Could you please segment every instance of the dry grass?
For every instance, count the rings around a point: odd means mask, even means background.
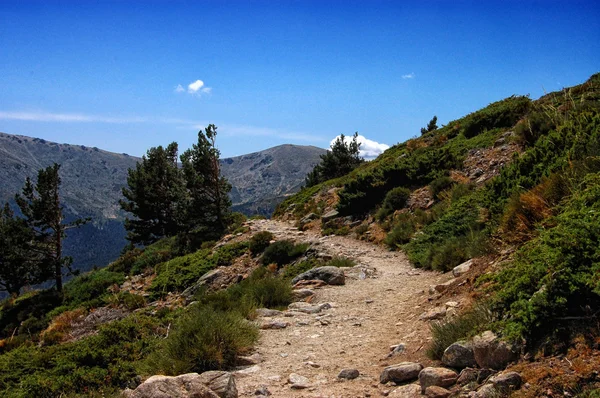
[[[64,312],[54,318],[46,330],[45,330],[40,334],[41,340],[44,345],[60,343],[68,340],[70,331],[71,331],[74,322],[83,318],[87,311],[82,308],[80,308],[73,310]]]

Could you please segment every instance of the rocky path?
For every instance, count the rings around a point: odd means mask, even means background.
[[[421,314],[434,308],[428,301],[428,286],[442,283],[452,278],[448,275],[414,269],[402,253],[392,252],[372,244],[340,236],[322,237],[311,231],[299,231],[290,224],[269,220],[252,221],[251,228],[256,231],[265,230],[272,232],[278,239],[290,239],[300,242],[310,242],[320,253],[336,256],[345,256],[355,260],[359,266],[346,270],[346,284],[342,286],[328,286],[317,289],[313,303],[327,303],[331,306],[314,315],[288,311],[273,318],[263,318],[289,324],[286,328],[262,330],[255,357],[260,357],[260,363],[235,373],[240,396],[255,396],[268,390],[272,397],[375,397],[388,394],[393,388],[379,383],[379,376],[385,366],[407,361],[417,361],[426,366],[430,362],[424,354],[430,335],[428,323],[418,319]],[[349,368],[356,369],[361,375],[351,380],[337,378],[340,371]],[[391,345],[404,344],[404,351],[389,358]]]

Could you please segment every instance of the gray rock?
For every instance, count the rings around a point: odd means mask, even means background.
[[[255,391],[254,395],[264,397],[271,396],[271,392],[268,390],[266,386],[262,386],[255,390]]]
[[[261,317],[273,317],[282,315],[284,313],[281,311],[264,308],[259,308],[255,310],[255,312],[256,316]]]
[[[310,385],[309,379],[303,376],[299,375],[295,373],[291,373],[288,378],[288,382],[291,384],[291,388],[294,389],[305,389],[309,387]]]
[[[331,308],[331,305],[328,303],[318,304],[311,304],[304,302],[294,302],[289,305],[288,308],[293,311],[308,314],[314,314],[319,313],[323,310]]]
[[[260,324],[260,329],[264,330],[277,329],[283,329],[290,325],[288,324],[290,323],[273,320],[269,320],[264,322]]]
[[[474,355],[473,348],[471,344],[467,342],[455,342],[447,348],[444,352],[441,360],[444,365],[447,366],[460,369],[468,367],[472,367],[476,366],[476,363]]]
[[[191,373],[174,377],[168,376],[156,375],[151,377],[141,384],[134,390],[127,389],[123,392],[123,396],[127,398],[220,398],[217,394],[208,388],[202,381],[199,374],[195,373]]]
[[[384,384],[390,381],[397,383],[400,383],[413,380],[418,378],[420,372],[423,368],[421,364],[417,363],[407,362],[402,363],[386,367],[383,371],[380,376],[380,383]]]
[[[330,285],[345,285],[345,279],[344,272],[340,268],[331,266],[324,266],[322,267],[318,267],[305,272],[297,276],[292,280],[292,284],[296,284],[298,282],[302,280],[321,280],[325,282]]]
[[[447,387],[451,386],[455,384],[458,377],[458,374],[454,371],[446,368],[434,367],[430,367],[422,369],[418,376],[422,391],[424,393],[428,386],[432,386]]]
[[[438,307],[431,310],[422,314],[419,318],[420,320],[427,321],[432,320],[443,319],[446,315],[447,311],[445,307]]]
[[[487,368],[483,368],[485,369],[479,369],[477,376],[477,383],[481,384],[486,383],[488,379],[492,376],[497,373],[495,370]]]
[[[521,387],[522,379],[519,373],[510,371],[500,374],[494,377],[492,382],[495,388],[500,391],[504,394],[509,394],[509,392],[517,390]]]
[[[182,296],[189,300],[204,286],[209,286],[214,284],[224,277],[224,273],[219,269],[215,269],[208,272],[201,276],[197,282],[183,291]]]
[[[231,373],[223,371],[208,371],[200,374],[200,381],[217,394],[221,398],[238,398],[238,393],[234,376]]]
[[[504,369],[509,363],[518,359],[519,354],[516,348],[508,343],[499,339],[492,331],[486,331],[485,332],[477,336],[473,339],[473,346],[474,356],[477,363],[481,368],[489,368],[499,370]]]
[[[452,272],[454,277],[458,277],[470,271],[473,261],[474,260],[469,260],[453,268]]]
[[[502,397],[502,394],[491,384],[486,384],[481,387],[473,394],[473,398],[497,398]]]
[[[237,365],[242,366],[251,366],[256,365],[261,362],[262,362],[262,357],[257,353],[256,353],[249,356],[241,356],[237,357],[236,362]]]
[[[338,217],[339,213],[337,210],[332,210],[322,215],[321,219],[323,221],[321,222],[326,222],[337,217]]]
[[[451,392],[444,388],[437,386],[430,386],[426,388],[425,392],[425,396],[429,398],[448,398]]]
[[[304,224],[310,222],[310,221],[318,218],[318,215],[314,213],[309,213],[300,220],[301,223]]]
[[[360,372],[356,369],[345,369],[341,370],[337,377],[341,379],[349,379],[347,380],[355,379],[360,376]]]

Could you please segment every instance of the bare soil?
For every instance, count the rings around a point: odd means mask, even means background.
[[[317,289],[312,303],[328,303],[333,307],[316,314],[288,313],[273,319],[290,323],[286,329],[262,330],[256,351],[263,360],[259,364],[236,373],[239,396],[254,396],[257,389],[265,386],[274,397],[365,397],[385,395],[395,387],[379,384],[379,377],[384,367],[406,361],[417,361],[425,366],[434,363],[424,355],[431,335],[427,321],[419,320],[419,316],[445,301],[462,301],[462,297],[446,297],[441,300],[431,300],[428,287],[451,280],[453,275],[415,269],[410,264],[405,255],[371,243],[340,236],[322,237],[313,231],[300,231],[289,223],[271,220],[257,220],[250,223],[252,231],[269,230],[279,239],[290,239],[300,242],[310,242],[320,253],[351,258],[357,262],[357,267],[345,269],[346,284],[342,286],[328,286]],[[308,389],[293,389],[287,379],[292,372],[308,378]],[[361,375],[353,380],[339,380],[336,375],[344,368],[356,368]],[[406,348],[404,352],[389,358],[390,346],[402,343]]]

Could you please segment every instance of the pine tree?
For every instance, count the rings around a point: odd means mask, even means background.
[[[231,202],[228,195],[232,187],[225,178],[221,176],[219,159],[220,153],[215,144],[217,128],[214,124],[210,124],[205,129],[198,132],[198,142],[191,148],[184,152],[181,157],[183,171],[191,200],[187,213],[188,231],[197,235],[201,239],[212,239],[217,238],[224,233],[229,222]]]
[[[427,133],[438,129],[437,122],[437,116],[433,116],[433,117],[425,128],[421,128],[421,135],[425,134]]]
[[[182,230],[188,200],[183,175],[177,164],[178,150],[177,142],[173,142],[165,148],[161,146],[149,149],[141,162],[138,162],[135,169],[129,169],[127,181],[128,185],[122,189],[123,196],[127,199],[120,201],[121,208],[135,216],[133,219],[127,218],[125,222],[125,227],[128,232],[128,239],[131,243],[148,245],[164,237],[174,236]]]
[[[70,222],[64,222],[63,209],[60,202],[59,190],[61,182],[59,175],[60,164],[55,164],[44,169],[39,170],[36,185],[28,177],[21,195],[16,195],[16,201],[24,217],[25,223],[35,235],[35,251],[40,254],[41,270],[51,270],[58,292],[62,291],[62,284],[63,268],[67,269],[68,273],[72,273],[70,266],[72,262],[72,258],[63,256],[63,240],[68,229],[79,227],[90,219],[80,219]]]
[[[40,283],[48,279],[52,276],[52,272],[44,263],[40,252],[36,250],[35,243],[36,236],[34,231],[29,227],[24,219],[15,216],[8,203],[6,203],[4,208],[0,208],[0,290],[5,291],[12,295],[19,295],[23,287]]]
[[[342,134],[338,137],[327,152],[320,156],[321,161],[308,175],[305,181],[306,186],[309,187],[330,179],[341,177],[353,170],[365,160],[360,157],[360,144],[358,141],[358,133],[356,132],[350,142],[346,142],[346,137]]]

